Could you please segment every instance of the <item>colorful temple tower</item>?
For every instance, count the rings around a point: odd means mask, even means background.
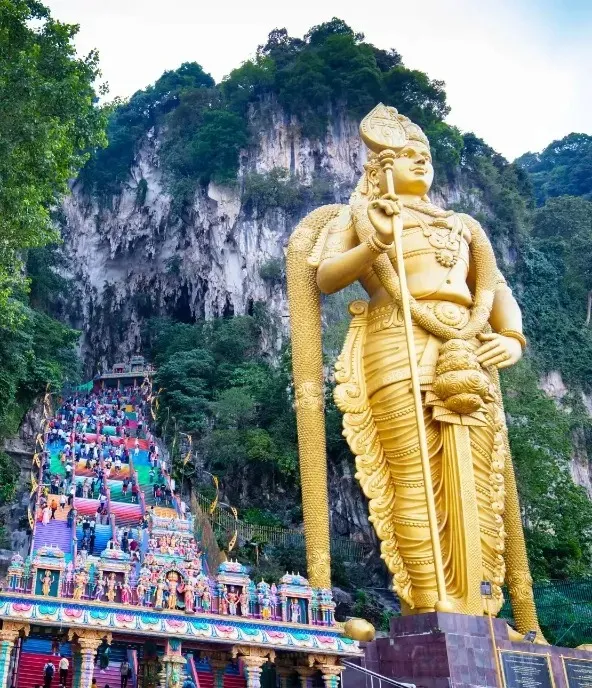
[[[279,581],[252,581],[245,566],[236,561],[222,561],[215,571],[210,568],[212,559],[204,549],[198,523],[175,491],[169,468],[148,428],[146,403],[141,386],[143,361],[137,360],[133,366],[96,379],[93,393],[77,392],[65,401],[45,428],[43,450],[38,454],[39,474],[33,483],[35,506],[30,556],[14,557],[0,596],[0,687],[98,688],[259,688],[263,670],[285,687],[291,675],[304,688],[316,681],[328,688],[336,688],[342,668],[340,658],[361,656],[357,643],[345,636],[335,619],[331,591],[314,589],[299,574],[287,574]]]

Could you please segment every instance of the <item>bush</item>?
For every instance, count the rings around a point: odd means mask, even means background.
[[[276,258],[271,258],[261,265],[259,269],[259,273],[262,279],[271,283],[272,284],[277,284],[283,281],[284,275],[284,265],[283,260]]]

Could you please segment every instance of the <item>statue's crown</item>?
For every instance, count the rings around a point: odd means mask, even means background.
[[[379,103],[369,114],[364,117],[360,125],[360,136],[371,151],[378,153],[386,149],[400,150],[410,141],[419,141],[429,147],[429,142],[421,128],[404,115],[399,114],[396,108]]]

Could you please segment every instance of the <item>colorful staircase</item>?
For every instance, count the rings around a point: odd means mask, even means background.
[[[110,524],[95,524],[95,542],[92,554],[96,556],[105,550],[115,531],[119,541],[124,531],[140,544],[140,550],[146,552],[148,533],[140,528],[143,506],[141,496],[137,495],[140,503],[131,503],[131,484],[124,498],[122,488],[123,478],[130,475],[137,477],[138,485],[148,507],[156,504],[153,495],[153,482],[165,483],[156,470],[154,480],[150,482],[149,440],[135,438],[138,422],[138,416],[130,407],[126,409],[126,423],[132,438],[111,437],[112,445],[107,445],[104,438],[101,443],[103,461],[110,446],[125,444],[131,455],[131,465],[124,463],[119,473],[111,472],[108,479]],[[51,655],[51,640],[33,638],[24,641],[15,688],[32,688],[37,684],[43,685],[43,667],[50,657],[56,668],[51,688],[59,688],[59,655]],[[120,666],[126,657],[137,670],[137,652],[123,642],[115,642],[111,648],[108,667],[101,671],[98,660],[93,671],[97,688],[119,688],[121,681]],[[73,549],[73,533],[64,520],[56,520],[47,525],[36,524],[34,543],[34,549],[47,545],[56,545],[71,556]],[[196,688],[214,688],[214,675],[207,660],[197,660],[191,652],[187,656],[185,675],[187,686],[191,683]],[[246,682],[238,665],[229,665],[224,675],[223,688],[246,688]],[[75,497],[74,504],[78,515],[93,518],[100,503],[98,499]],[[65,474],[64,466],[58,457],[64,443],[55,444],[51,448],[51,473]],[[86,467],[86,459],[81,459],[75,467],[75,479],[77,483],[95,477],[95,473]],[[176,509],[165,505],[164,500],[153,512],[162,518],[177,519]],[[76,525],[75,534],[80,548],[83,538],[82,525]],[[127,688],[137,688],[137,676],[133,671]],[[72,688],[73,667],[71,663],[66,688]],[[65,520],[68,509],[63,510],[63,515],[58,508],[55,516]],[[136,577],[140,562],[132,569],[132,578]],[[91,408],[81,410],[87,417],[93,414]],[[88,441],[95,441],[95,434],[87,433]],[[71,654],[69,646],[64,654]],[[136,440],[139,450],[136,454]]]
[[[142,518],[142,510],[140,504],[130,504],[118,502],[111,502],[111,513],[116,517],[116,526],[134,526],[138,525]]]
[[[96,524],[95,529],[95,540],[93,552],[89,552],[89,554],[99,555],[106,549],[108,541],[111,539],[112,532],[111,525],[101,524]],[[78,525],[76,533],[79,548],[81,547],[83,539],[83,532],[82,525]]]
[[[122,474],[114,478],[113,476],[107,481],[109,486],[111,503],[115,502],[124,503],[131,503],[132,496],[131,489],[131,484],[128,485],[127,494],[123,496],[122,481],[125,474]]]
[[[112,644],[110,652],[110,659],[108,667],[102,671],[99,667],[99,663],[95,664],[94,677],[96,680],[97,688],[104,688],[108,685],[111,688],[119,688],[121,681],[121,675],[120,668],[121,664],[128,655],[128,649],[122,645]],[[135,676],[129,679],[127,684],[128,688],[136,688],[136,683]]]
[[[210,665],[207,659],[195,659],[190,655],[187,656],[189,668],[193,672],[188,676],[195,682],[195,675],[198,681],[197,688],[214,688],[215,682],[214,674]],[[246,688],[246,680],[237,666],[229,664],[225,671],[223,684],[224,688]]]
[[[78,516],[94,516],[100,503],[98,499],[90,499],[86,498],[76,497],[74,503],[76,509],[78,513]]]
[[[15,688],[33,688],[36,684],[43,685],[44,681],[44,666],[49,660],[54,664],[55,670],[52,682],[52,688],[59,688],[59,667],[60,655],[52,654],[52,640],[33,638],[28,638],[23,641],[17,672]],[[70,644],[66,643],[60,646],[60,654],[64,654],[69,659],[70,665],[66,684],[66,688],[72,688],[72,681],[73,671]],[[115,688],[120,684],[115,684]]]
[[[36,523],[34,542],[34,551],[44,546],[57,545],[67,555],[71,554],[72,550],[72,529],[68,527],[67,523],[62,520],[51,520],[46,526],[41,523]]]

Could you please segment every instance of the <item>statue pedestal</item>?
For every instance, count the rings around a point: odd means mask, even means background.
[[[431,613],[392,619],[389,637],[378,638],[365,646],[365,667],[385,676],[423,688],[501,688],[497,676],[495,652],[488,618],[444,613]],[[493,619],[496,645],[506,688],[565,688],[579,688],[584,678],[592,683],[592,652],[521,642],[513,642],[509,640],[505,621]],[[348,669],[344,684],[350,688],[358,688],[365,683],[363,674]],[[566,674],[574,678],[567,683]]]

